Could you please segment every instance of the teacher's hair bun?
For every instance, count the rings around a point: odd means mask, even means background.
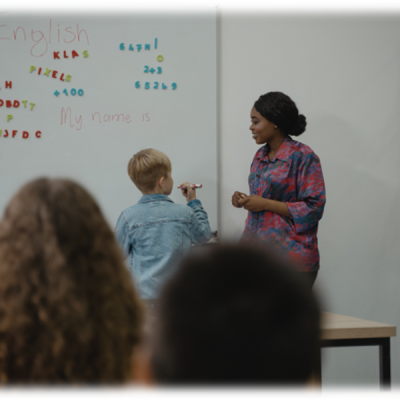
[[[289,134],[292,136],[298,136],[302,134],[306,129],[307,121],[306,123],[306,118],[304,115],[300,114],[297,119],[295,126],[294,126]]]

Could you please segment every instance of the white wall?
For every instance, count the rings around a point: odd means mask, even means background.
[[[251,161],[257,148],[250,135],[250,110],[254,102],[260,95],[270,91],[281,91],[289,95],[297,104],[299,109],[308,119],[307,131],[297,139],[308,145],[320,156],[327,190],[327,202],[324,216],[320,223],[319,238],[321,258],[321,269],[315,287],[323,297],[324,310],[400,326],[400,292],[398,288],[400,277],[400,215],[398,209],[400,200],[399,183],[400,159],[398,154],[400,142],[400,15],[384,16],[354,16],[283,15],[221,12],[219,22],[220,44],[220,197],[220,234],[223,239],[238,239],[243,229],[246,212],[231,207],[231,195],[236,190],[248,192],[247,178]],[[323,351],[323,382],[327,385],[346,384],[378,386],[378,348],[363,348],[331,349]],[[392,379],[396,386],[400,383],[400,347],[395,337],[392,341]]]

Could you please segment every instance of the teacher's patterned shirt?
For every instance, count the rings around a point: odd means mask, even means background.
[[[320,260],[317,241],[318,222],[323,214],[325,203],[325,189],[323,176],[319,158],[308,146],[287,137],[276,154],[275,158],[270,161],[268,157],[269,145],[267,144],[258,150],[253,160],[249,177],[249,185],[250,193],[266,198],[283,202],[287,204],[291,217],[286,217],[270,211],[254,212],[249,211],[242,239],[255,238],[259,241],[269,243],[275,246],[278,253],[295,261],[300,271],[318,271]]]

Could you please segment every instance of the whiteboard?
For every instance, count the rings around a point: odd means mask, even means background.
[[[97,199],[109,223],[113,226],[122,210],[136,203],[142,195],[131,181],[127,173],[128,160],[138,151],[152,147],[164,152],[171,158],[174,189],[170,197],[177,203],[186,204],[185,200],[177,186],[184,181],[204,184],[197,194],[208,214],[212,230],[217,230],[217,71],[216,12],[164,14],[141,13],[113,14],[25,14],[14,12],[1,12],[0,17],[0,209],[1,213],[14,192],[28,180],[41,176],[68,177],[84,185]]]

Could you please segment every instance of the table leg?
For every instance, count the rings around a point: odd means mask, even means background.
[[[390,347],[390,338],[386,338],[381,341],[379,346],[380,364],[380,385],[382,389],[390,389],[391,383],[391,370]]]

